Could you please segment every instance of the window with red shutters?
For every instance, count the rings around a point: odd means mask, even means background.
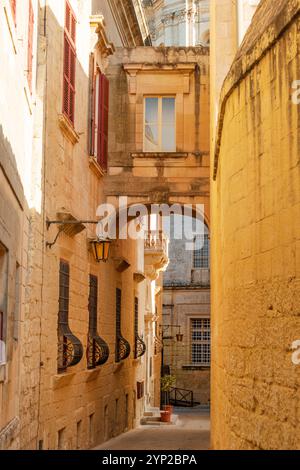
[[[29,0],[29,7],[28,28],[28,66],[27,75],[30,91],[32,91],[32,83],[33,61],[33,43],[34,21],[34,13],[31,0]]]
[[[10,0],[11,9],[12,11],[12,15],[14,20],[15,26],[16,24],[16,9],[17,5],[16,4],[16,0]]]
[[[109,108],[109,82],[106,76],[99,71],[98,71],[95,78],[94,89],[93,110],[92,123],[93,128],[92,135],[92,141],[91,145],[93,154],[97,159],[97,161],[103,169],[107,169],[108,151],[108,130]]]
[[[65,26],[64,39],[64,56],[63,98],[63,112],[74,126],[75,110],[75,79],[76,57],[76,18],[68,2],[66,2]]]

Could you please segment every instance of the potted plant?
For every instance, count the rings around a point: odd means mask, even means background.
[[[162,377],[161,378],[161,383],[162,401],[163,411],[167,411],[171,414],[173,410],[173,408],[170,404],[170,393],[175,384],[176,380],[176,377],[171,375],[166,375]]]

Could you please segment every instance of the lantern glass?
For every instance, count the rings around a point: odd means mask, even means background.
[[[183,340],[183,334],[179,333],[176,335],[176,338],[177,342],[182,342]]]
[[[92,244],[93,252],[95,259],[97,262],[101,262],[101,261],[105,262],[109,259],[110,241],[108,240],[94,240],[90,243]]]

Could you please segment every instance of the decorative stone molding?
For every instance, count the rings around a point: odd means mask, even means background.
[[[149,231],[145,239],[145,273],[148,279],[153,280],[151,281],[157,280],[161,271],[165,271],[169,263],[168,248],[169,240],[162,231],[155,232]]]
[[[176,63],[160,64],[138,63],[136,64],[124,64],[123,67],[129,78],[128,82],[129,94],[137,94],[137,75],[144,72],[167,73],[179,73],[184,75],[183,88],[181,91],[182,93],[186,94],[190,93],[190,80],[191,74],[195,71],[196,63]]]
[[[70,384],[71,382],[74,378],[76,374],[73,372],[66,372],[68,373],[61,374],[57,374],[52,377],[52,389],[55,390],[62,388]]]
[[[19,417],[16,417],[11,421],[1,430],[0,431],[0,450],[4,450],[9,448],[11,443],[16,437],[19,432],[19,430],[20,422]]]
[[[96,157],[92,156],[90,156],[89,159],[89,166],[91,169],[99,179],[100,178],[103,176],[104,176],[105,172],[102,168],[98,163]]]
[[[70,122],[64,114],[60,114],[58,118],[59,120],[59,126],[64,136],[74,145],[78,143],[80,138],[79,134],[77,133]]]
[[[145,274],[141,272],[135,272],[133,275],[134,280],[136,283],[140,283],[144,281],[146,278]]]
[[[113,43],[108,40],[105,29],[105,24],[104,17],[101,15],[94,15],[90,16],[90,25],[91,27],[98,36],[98,41],[95,47],[99,49],[101,53],[104,57],[107,57],[111,55],[115,52],[115,48]]]
[[[122,273],[123,272],[129,268],[131,264],[130,263],[126,258],[122,257],[112,259],[114,260],[115,268],[118,272]]]

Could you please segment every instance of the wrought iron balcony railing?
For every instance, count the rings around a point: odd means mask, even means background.
[[[135,359],[136,359],[143,356],[145,354],[146,350],[146,345],[142,338],[138,335],[136,335],[135,338],[135,346],[134,355]]]
[[[116,338],[116,344],[115,359],[117,363],[129,357],[131,350],[129,342],[120,334],[118,334]]]
[[[96,333],[89,333],[88,337],[87,352],[87,363],[88,369],[93,369],[97,367],[106,363],[109,357],[109,348],[106,342]]]
[[[73,334],[67,324],[59,324],[59,332],[58,355],[58,372],[61,373],[65,371],[69,367],[74,366],[79,363],[83,356],[83,348],[82,344],[78,338]]]

